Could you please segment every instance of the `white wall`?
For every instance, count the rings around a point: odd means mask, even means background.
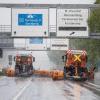
[[[9,8],[0,8],[0,25],[11,25],[11,9]]]

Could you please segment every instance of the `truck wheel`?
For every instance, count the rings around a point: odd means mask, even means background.
[[[15,75],[18,75],[19,73],[19,69],[15,69]]]

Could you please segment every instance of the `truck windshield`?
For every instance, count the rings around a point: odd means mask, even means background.
[[[21,62],[23,63],[27,63],[27,61],[28,57],[26,56],[21,56]]]

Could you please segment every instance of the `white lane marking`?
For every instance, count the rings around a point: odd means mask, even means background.
[[[6,79],[4,78],[8,78],[5,76],[1,76],[0,79],[1,80]]]
[[[85,86],[98,91],[99,93],[100,91],[100,89],[96,89],[95,87],[92,87],[87,84],[82,85]]]
[[[23,88],[21,90],[13,99],[13,100],[17,100],[22,94],[29,85],[30,85],[31,81],[29,81],[27,85],[26,83],[26,86]]]
[[[100,88],[100,86],[89,82],[86,82],[86,83],[96,87],[99,88]]]

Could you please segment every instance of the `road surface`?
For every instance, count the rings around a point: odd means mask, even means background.
[[[100,89],[99,85],[96,85],[87,81],[88,82],[77,82],[71,81],[65,80],[67,81],[62,80],[58,81],[54,81],[50,78],[42,77],[31,76],[33,77],[6,77],[0,78],[0,100],[100,100]]]

